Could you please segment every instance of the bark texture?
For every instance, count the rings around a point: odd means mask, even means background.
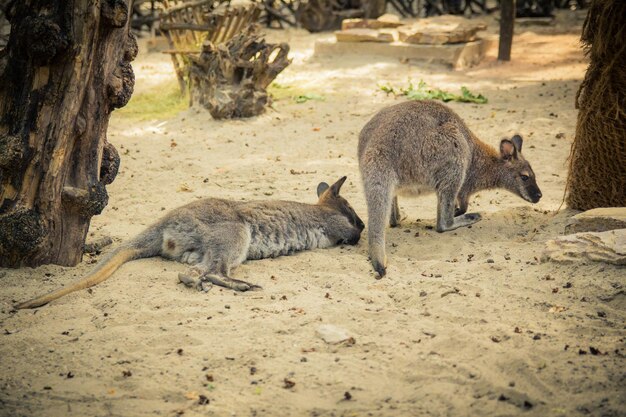
[[[189,69],[191,96],[192,103],[201,105],[208,109],[215,119],[250,117],[263,113],[270,100],[266,90],[269,85],[283,69],[287,67],[291,61],[287,58],[289,47],[286,43],[275,45],[266,43],[259,34],[255,25],[251,25],[226,42],[217,46],[208,40],[204,42],[200,56],[189,55],[190,64]]]
[[[134,76],[130,63],[137,55],[137,43],[128,29],[129,15],[128,0],[73,1],[51,0],[22,0],[13,2],[7,13],[12,26],[8,44],[0,53],[0,267],[35,266],[50,263],[71,266],[80,262],[91,217],[101,212],[109,200],[105,186],[113,181],[119,168],[119,155],[113,146],[106,141],[106,132],[111,112],[129,102],[134,86]]]

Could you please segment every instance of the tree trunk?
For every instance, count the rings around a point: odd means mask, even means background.
[[[602,207],[626,207],[626,25],[626,2],[622,0],[593,0],[583,27],[581,39],[590,60],[584,79],[579,88],[576,99],[576,106],[579,110],[576,129],[576,135],[571,148],[566,201],[569,207],[579,210],[586,210]]]
[[[192,104],[199,104],[207,108],[215,119],[250,117],[262,114],[269,103],[267,88],[280,72],[290,64],[288,57],[289,47],[286,43],[268,45],[258,32],[255,25],[250,25],[225,43],[216,46],[208,40],[204,42],[200,56],[189,55],[189,73]]]
[[[119,155],[113,146],[106,141],[106,132],[111,111],[127,104],[133,91],[134,77],[130,63],[137,55],[137,42],[128,29],[129,11],[128,0],[73,1],[57,0],[21,0],[13,2],[8,14],[11,30],[8,45],[0,54],[0,267],[35,266],[50,263],[72,266],[80,262],[91,217],[101,212],[109,200],[105,186],[114,180],[119,166]]]

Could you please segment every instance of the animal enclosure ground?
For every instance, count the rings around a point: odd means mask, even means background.
[[[177,274],[187,267],[155,258],[127,263],[107,281],[87,291],[76,292],[37,310],[12,311],[12,304],[39,295],[85,275],[100,256],[87,256],[77,268],[45,266],[34,269],[0,270],[0,416],[354,416],[461,415],[616,416],[626,413],[624,369],[626,302],[624,269],[602,264],[565,265],[539,262],[544,242],[562,233],[569,210],[555,214],[561,203],[576,120],[574,98],[587,64],[579,47],[579,25],[565,27],[519,30],[514,40],[512,63],[498,64],[495,44],[483,64],[464,71],[365,57],[312,58],[313,40],[325,37],[292,30],[271,33],[270,39],[290,42],[294,62],[277,79],[274,107],[258,118],[215,122],[205,110],[190,109],[171,115],[168,108],[154,109],[150,120],[133,111],[133,102],[112,117],[108,140],[120,151],[123,166],[115,182],[109,187],[110,203],[103,213],[93,219],[89,239],[110,235],[118,245],[172,208],[205,196],[239,199],[287,199],[314,203],[317,183],[349,176],[342,192],[364,220],[367,216],[356,158],[357,135],[362,127],[379,108],[405,99],[382,93],[378,84],[406,85],[408,79],[455,92],[463,85],[489,98],[488,104],[449,104],[481,139],[495,146],[503,136],[518,132],[524,137],[524,154],[534,167],[544,198],[534,206],[504,191],[481,192],[470,200],[470,211],[482,212],[483,220],[472,227],[441,234],[435,233],[435,196],[401,200],[402,226],[388,230],[388,275],[377,281],[367,258],[366,232],[357,247],[349,246],[245,263],[232,276],[263,286],[263,291],[242,294],[215,287],[205,295],[178,284]],[[176,81],[167,55],[146,52],[144,47],[133,66],[137,75],[135,103],[150,95],[181,105],[169,94]],[[355,341],[330,346],[315,334],[322,323],[345,328]]]

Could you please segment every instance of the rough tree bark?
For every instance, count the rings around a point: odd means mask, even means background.
[[[199,104],[207,108],[215,119],[250,117],[263,113],[270,100],[266,89],[280,72],[290,64],[288,57],[289,47],[286,43],[268,45],[258,32],[256,25],[250,25],[225,43],[215,46],[211,41],[205,41],[200,56],[189,55],[189,73],[192,104]]]
[[[8,13],[12,28],[7,47],[0,52],[0,266],[9,267],[34,266],[50,263],[71,266],[80,262],[91,217],[101,212],[109,200],[105,186],[114,180],[119,166],[119,155],[113,146],[106,141],[106,132],[111,111],[127,104],[133,91],[134,77],[130,63],[137,55],[137,42],[129,30],[129,0],[19,0],[12,3]]]

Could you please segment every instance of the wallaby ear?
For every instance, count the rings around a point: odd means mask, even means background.
[[[344,176],[342,177],[330,187],[332,193],[335,197],[339,195],[340,190],[347,178],[348,177]]]
[[[506,160],[515,159],[517,158],[517,150],[514,143],[510,140],[506,139],[502,139],[501,143],[500,144],[500,152],[502,159]]]
[[[318,199],[328,188],[329,190],[329,185],[325,182],[322,182],[318,184],[317,189],[317,193]]]
[[[516,150],[521,153],[522,151],[523,139],[521,136],[516,134],[511,139],[511,140],[515,146]]]

